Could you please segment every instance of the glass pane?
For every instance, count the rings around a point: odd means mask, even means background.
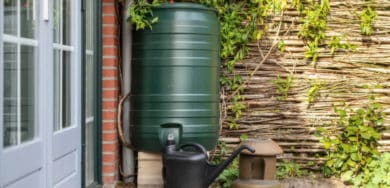
[[[72,106],[71,105],[71,53],[69,52],[58,50],[54,50],[54,63],[55,73],[54,88],[55,110],[54,114],[55,118],[54,129],[55,131],[67,127],[71,126],[72,122],[71,111]]]
[[[60,82],[62,77],[60,68],[61,62],[60,58],[61,56],[61,51],[59,50],[54,50],[53,54],[54,60],[53,58],[54,68],[54,114],[54,129],[55,131],[60,130],[61,126],[61,104],[62,106],[61,99],[61,82]]]
[[[72,16],[71,11],[71,0],[63,0],[62,3],[63,3],[62,10],[62,25],[63,37],[62,44],[69,45],[71,44],[71,20]]]
[[[54,55],[54,90],[55,88],[54,95],[54,107],[55,105],[54,116],[55,121],[54,126],[54,130],[60,130],[62,126],[62,65],[61,56],[62,52],[59,50],[54,50],[53,57]]]
[[[86,121],[85,136],[86,153],[85,158],[85,186],[91,185],[95,180],[95,175],[96,149],[95,137],[96,133],[96,127],[94,119],[95,115],[94,109],[95,105],[95,94],[96,90],[95,85],[95,79],[94,50],[94,28],[93,30],[94,23],[94,19],[95,11],[94,6],[95,0],[86,0],[86,8],[85,37],[85,45],[86,47],[85,58],[85,113],[86,116],[85,123]]]
[[[86,79],[85,77],[86,84],[85,82],[86,87],[85,90],[86,88],[85,94],[86,94],[85,98],[86,104],[85,103],[86,111],[86,118],[95,116],[94,115],[94,104],[95,98],[94,100],[95,93],[95,89],[94,84],[95,86],[94,76],[93,56],[89,55],[87,55],[86,58]]]
[[[15,0],[4,0],[4,33],[13,35],[17,35],[17,1]]]
[[[35,25],[36,27],[35,20],[35,7],[34,0],[21,0],[20,5],[21,16],[20,17],[21,36],[23,37],[30,38],[35,38]]]
[[[85,180],[86,186],[87,186],[94,182],[94,175],[95,169],[94,165],[95,161],[95,147],[94,136],[95,134],[94,129],[94,125],[93,127],[94,122],[92,121],[93,122],[86,123],[86,135],[85,139],[86,147],[86,155],[85,153],[86,162],[85,166],[86,172],[86,176],[85,174],[86,182]]]
[[[54,43],[61,43],[61,36],[60,19],[61,18],[60,13],[60,0],[53,0],[53,39]]]
[[[86,3],[86,39],[86,49],[89,50],[93,50],[93,41],[94,35],[93,24],[94,26],[93,17],[94,13],[93,2],[92,0],[87,0]]]
[[[62,105],[62,118],[63,116],[62,123],[62,128],[68,127],[71,126],[72,122],[71,111],[72,113],[71,96],[72,91],[71,88],[71,79],[72,81],[71,72],[71,53],[63,50],[62,55]]]
[[[4,135],[3,139],[4,147],[10,146],[12,145],[16,145],[18,141],[17,135],[18,127],[18,119],[17,115],[18,111],[18,103],[17,99],[18,93],[17,89],[18,83],[17,77],[18,73],[17,56],[17,45],[10,43],[4,43],[3,57],[4,59],[4,92],[3,94],[4,98],[3,111],[4,109],[3,115]]]
[[[35,47],[29,46],[21,46],[20,79],[21,85],[20,89],[21,111],[21,142],[32,140],[34,136],[35,120],[35,59],[36,61],[35,54]]]

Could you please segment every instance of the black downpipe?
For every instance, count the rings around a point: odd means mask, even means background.
[[[240,154],[242,150],[247,149],[252,153],[256,152],[254,151],[256,150],[246,145],[241,145],[239,148],[234,151],[230,157],[220,164],[218,165],[213,165],[209,163],[208,162],[208,167],[207,174],[208,172],[206,183],[207,183],[206,185],[208,186],[213,183],[213,182],[226,167],[236,158],[238,154]]]

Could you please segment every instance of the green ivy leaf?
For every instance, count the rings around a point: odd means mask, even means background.
[[[341,174],[341,180],[345,182],[350,182],[352,179],[353,173],[355,172],[351,171],[347,171]]]

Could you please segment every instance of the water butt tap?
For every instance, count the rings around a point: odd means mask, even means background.
[[[218,176],[234,159],[242,150],[246,149],[253,153],[255,150],[248,146],[242,145],[235,150],[230,157],[220,164],[214,165],[209,162],[206,150],[202,145],[195,143],[190,143],[182,145],[178,148],[176,147],[173,135],[172,136],[168,135],[165,148],[163,151],[163,170],[164,188],[207,188]]]

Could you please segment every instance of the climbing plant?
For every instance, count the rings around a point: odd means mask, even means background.
[[[308,5],[303,9],[303,1],[296,1],[295,5],[300,11],[304,15],[301,21],[303,22],[297,35],[302,38],[306,41],[307,46],[306,47],[305,58],[311,59],[314,65],[317,61],[319,53],[318,51],[319,45],[323,44],[326,38],[325,33],[327,26],[326,27],[328,13],[329,15],[330,7],[329,0],[322,0],[318,1],[309,1]]]
[[[348,42],[341,42],[342,38],[338,36],[332,36],[330,39],[330,41],[328,47],[330,50],[330,54],[333,55],[334,55],[337,50],[341,50],[342,49],[347,50],[356,51],[356,45],[353,45]]]
[[[255,40],[260,40],[264,34],[264,30],[257,26],[263,25],[269,9],[271,8],[271,0],[262,0],[226,1],[204,0],[200,0],[201,3],[214,8],[217,10],[218,15],[221,25],[221,53],[220,55],[223,61],[224,70],[220,80],[224,90],[237,91],[234,96],[226,99],[230,102],[226,109],[234,114],[227,119],[228,128],[233,129],[237,129],[238,125],[236,121],[242,116],[242,111],[246,109],[246,107],[243,102],[244,98],[241,96],[242,88],[240,88],[243,83],[241,75],[235,73],[234,70],[235,65],[244,59],[248,52],[248,42]]]
[[[319,96],[320,89],[324,86],[325,82],[317,79],[313,79],[311,80],[310,81],[310,87],[307,91],[306,93],[307,95],[307,101],[309,106],[316,101]]]
[[[157,23],[158,21],[158,17],[153,17],[153,15],[152,8],[160,5],[159,0],[154,0],[150,2],[146,0],[138,0],[129,7],[128,11],[128,15],[131,23],[135,25],[136,30],[145,29],[145,28],[152,29],[152,24]]]
[[[363,35],[367,35],[367,36],[371,35],[373,31],[372,27],[373,21],[374,21],[376,17],[376,13],[375,12],[371,7],[369,4],[360,14],[360,33]]]
[[[332,176],[330,175],[340,176],[345,182],[352,183],[354,177],[362,176],[361,173],[371,173],[365,169],[368,169],[372,165],[371,162],[378,159],[379,155],[377,148],[378,142],[380,138],[380,131],[383,127],[384,115],[383,110],[380,104],[375,102],[372,96],[368,105],[358,109],[353,109],[345,105],[342,107],[334,107],[334,112],[337,114],[339,118],[336,123],[335,129],[318,128],[318,130],[321,137],[321,142],[326,150],[327,152],[325,165],[323,169],[324,176]]]
[[[289,74],[286,78],[283,78],[279,75],[278,75],[276,80],[272,81],[272,82],[276,87],[277,88],[276,92],[278,95],[276,98],[279,100],[283,100],[287,99],[289,90],[292,86],[293,82],[293,74]]]
[[[302,167],[298,164],[292,161],[283,160],[277,167],[276,173],[276,177],[279,179],[289,178],[294,177],[300,177],[306,175],[307,175],[307,171],[302,169]]]

